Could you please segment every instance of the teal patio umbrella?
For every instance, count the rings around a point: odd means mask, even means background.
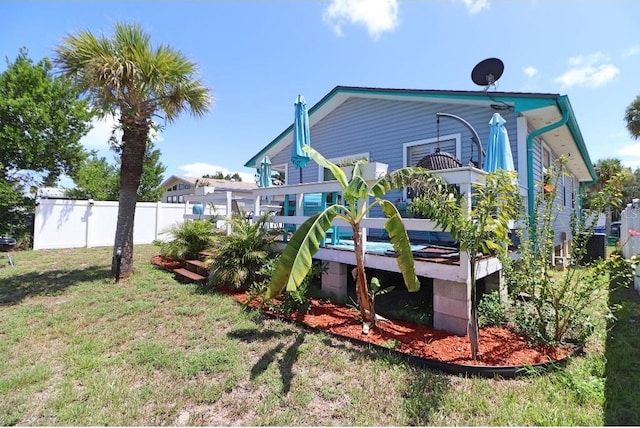
[[[488,172],[493,172],[498,169],[502,169],[507,171],[511,171],[515,170],[514,163],[508,133],[504,125],[507,121],[498,113],[494,113],[489,123],[490,129],[486,153],[483,164],[483,169]]]
[[[298,95],[295,104],[295,113],[293,129],[292,153],[291,160],[294,166],[300,170],[299,182],[302,183],[302,168],[304,168],[310,159],[310,155],[301,149],[306,146],[310,146],[310,135],[309,120],[306,102],[302,95]]]
[[[271,180],[271,162],[268,156],[265,156],[262,160],[260,165],[258,186],[262,188],[270,187],[272,183]]]

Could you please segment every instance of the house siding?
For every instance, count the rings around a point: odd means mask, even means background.
[[[494,112],[491,108],[454,104],[386,100],[362,98],[350,98],[311,128],[311,145],[328,159],[366,152],[370,154],[370,160],[388,163],[390,171],[403,167],[403,144],[438,136],[436,112],[445,112],[462,117],[474,127],[485,147],[489,132],[489,121]],[[439,135],[460,134],[462,148],[459,158],[465,166],[471,159],[478,160],[477,147],[471,141],[472,133],[458,121],[447,117],[441,117]],[[517,167],[516,114],[507,111],[501,113],[505,119],[515,163]],[[318,166],[312,161],[302,170],[302,182],[318,181]],[[286,164],[290,157],[290,147],[272,157],[272,164]],[[290,164],[287,172],[289,185],[299,182],[299,171]]]
[[[437,101],[427,103],[419,101],[353,97],[344,102],[311,128],[311,145],[327,159],[332,159],[367,153],[370,160],[387,163],[390,171],[404,167],[405,156],[403,152],[406,144],[446,136],[459,137],[461,149],[457,156],[463,165],[468,165],[471,160],[478,161],[478,148],[472,141],[472,133],[459,121],[449,117],[441,117],[438,130],[436,113],[441,112],[456,115],[470,123],[477,133],[485,151],[489,134],[489,122],[495,110],[489,107]],[[506,121],[505,126],[509,135],[512,153],[516,170],[526,170],[527,164],[520,165],[526,158],[526,135],[518,134],[518,114],[505,110],[499,112]],[[300,171],[290,163],[291,147],[288,146],[271,158],[273,165],[287,165],[287,183],[316,182],[319,176],[319,166],[311,160],[302,171],[302,181],[300,181]],[[567,232],[570,237],[570,215],[573,209],[572,202],[573,182],[569,186],[560,184],[557,201],[562,208],[556,220],[556,244],[560,238],[560,232]],[[533,141],[533,167],[534,183],[541,183],[543,176],[542,150],[544,134]],[[386,195],[387,200],[395,201],[403,197],[402,191],[394,191]],[[520,178],[520,186],[526,200],[526,171]],[[373,209],[370,216],[382,216],[380,209]],[[533,131],[530,125],[524,125],[528,135]],[[443,142],[442,149],[449,151],[452,147]],[[552,153],[553,160],[558,158],[557,153]]]

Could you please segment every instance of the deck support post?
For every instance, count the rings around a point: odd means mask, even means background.
[[[488,293],[498,290],[500,296],[500,300],[503,304],[507,301],[508,297],[508,292],[504,278],[503,272],[504,271],[500,270],[488,275],[484,279],[485,287],[485,291]]]
[[[438,279],[433,279],[433,324],[435,329],[446,330],[458,335],[463,336],[467,334],[467,327],[470,319],[471,303],[471,290],[468,282],[460,282]]]
[[[322,291],[333,296],[338,302],[345,302],[347,298],[347,284],[348,266],[349,265],[337,262],[331,261],[327,262],[328,268],[326,272],[322,275],[321,284]]]

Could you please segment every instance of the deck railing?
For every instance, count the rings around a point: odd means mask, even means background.
[[[292,215],[274,215],[273,222],[280,224],[293,225],[299,225],[305,222],[308,217],[304,212],[304,195],[317,194],[328,194],[343,191],[337,181],[333,180],[324,182],[306,183],[255,189],[253,193],[254,199],[254,212],[259,213],[268,211],[281,213],[279,204],[273,204],[273,200],[286,201],[294,201],[296,212]],[[487,173],[474,167],[461,167],[445,170],[431,171],[443,178],[448,184],[457,185],[462,194],[470,194],[474,183],[483,183]],[[407,231],[438,232],[442,230],[436,226],[435,222],[427,219],[403,218],[403,222]],[[368,217],[362,221],[362,227],[366,229],[384,229],[385,217]],[[335,219],[333,225],[339,227],[348,226],[341,219]],[[472,202],[465,197],[465,203],[469,204]]]

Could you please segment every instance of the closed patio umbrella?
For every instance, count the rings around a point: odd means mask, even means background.
[[[270,187],[272,183],[271,178],[271,162],[268,156],[265,156],[262,160],[260,165],[259,180],[258,186],[262,188]]]
[[[511,171],[515,170],[513,158],[507,129],[504,125],[507,121],[498,113],[494,113],[490,121],[490,131],[487,145],[487,149],[483,164],[483,169],[488,172],[493,172],[498,169],[502,169],[507,171]]]
[[[306,102],[302,95],[298,95],[295,104],[295,113],[293,131],[292,153],[291,160],[294,166],[300,170],[299,182],[302,183],[302,170],[310,159],[309,154],[302,150],[304,146],[310,146],[310,137],[309,120]]]

